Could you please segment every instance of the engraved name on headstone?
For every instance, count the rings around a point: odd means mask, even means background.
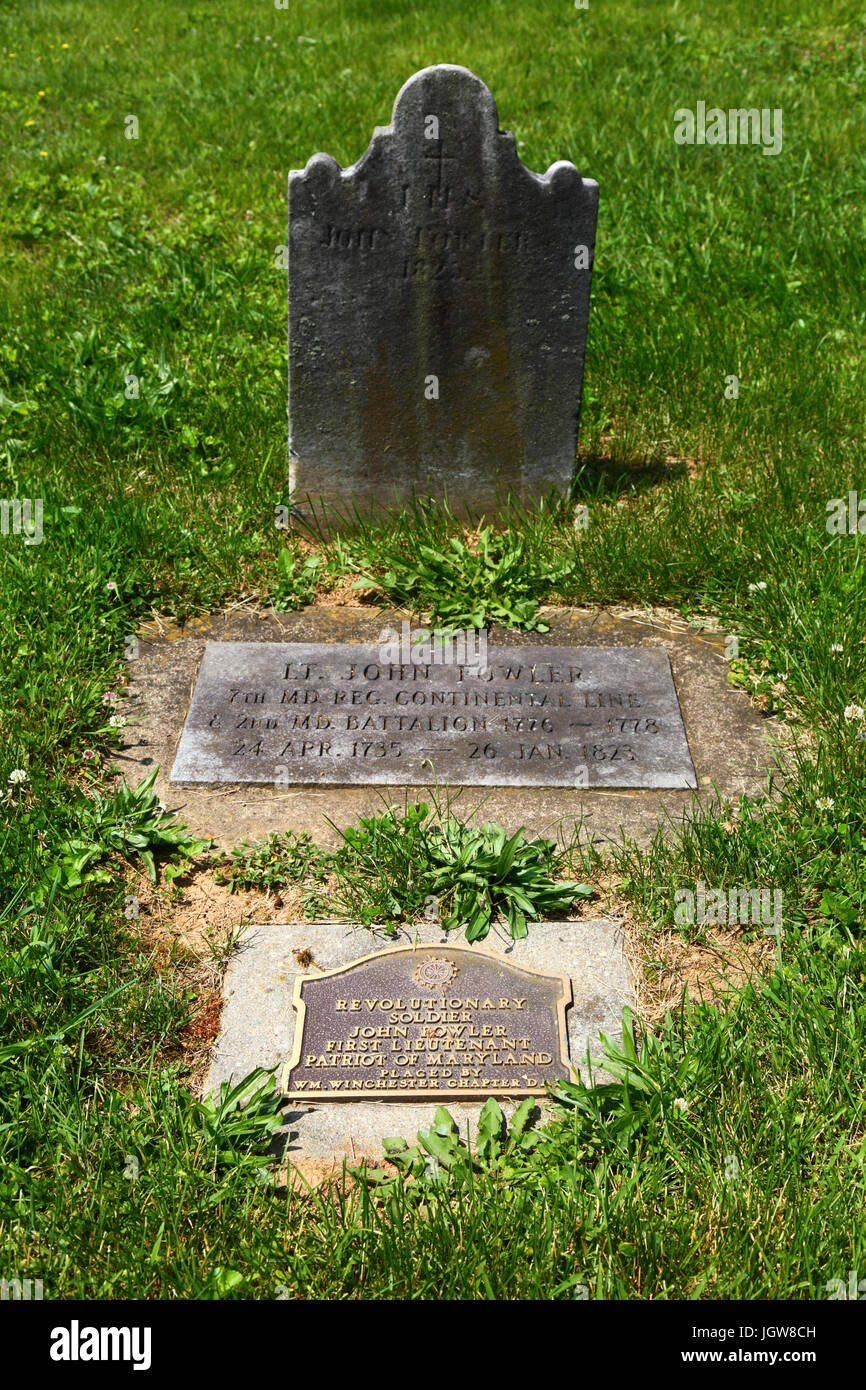
[[[290,485],[301,513],[308,498],[347,508],[430,495],[491,513],[507,491],[529,497],[567,486],[574,469],[597,214],[598,186],[565,160],[554,163],[543,177],[527,169],[518,157],[513,135],[499,130],[495,100],[483,82],[466,68],[444,64],[415,73],[396,96],[391,127],[377,127],[364,157],[344,171],[332,156],[320,152],[289,176],[289,357]]]
[[[474,1098],[545,1095],[547,1083],[575,1079],[569,1062],[565,1012],[573,997],[569,977],[518,966],[493,953],[447,945],[384,950],[332,971],[297,977],[293,1004],[297,1015],[293,1053],[289,1063],[285,1094],[293,1100]]]
[[[206,647],[170,779],[175,783],[221,783],[353,785],[430,785],[435,777],[442,785],[693,788],[697,786],[667,654],[658,648],[589,648],[543,646],[487,647],[487,666],[384,661],[377,645],[345,643],[209,643]]]

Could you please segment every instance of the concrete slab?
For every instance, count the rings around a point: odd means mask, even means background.
[[[385,627],[399,628],[402,614],[374,608],[314,606],[288,615],[236,611],[188,623],[183,631],[155,623],[139,632],[135,658],[129,661],[130,684],[120,712],[139,721],[126,727],[126,743],[118,761],[128,782],[134,785],[159,763],[156,791],[169,808],[179,813],[196,834],[210,836],[225,849],[244,839],[261,839],[274,830],[308,831],[321,844],[335,844],[333,824],[345,826],[389,803],[430,798],[436,787],[302,787],[251,788],[242,784],[179,789],[168,782],[206,642],[376,642]],[[695,633],[662,617],[621,616],[602,610],[579,610],[549,607],[542,610],[551,627],[545,641],[564,646],[657,648],[668,654],[701,799],[711,795],[713,784],[725,795],[758,795],[774,760],[769,737],[779,726],[753,707],[745,694],[728,685],[723,634]],[[523,825],[530,836],[571,836],[577,820],[598,848],[626,833],[643,842],[661,825],[688,810],[696,793],[686,790],[533,787],[451,788],[447,791],[455,812],[467,820],[496,819],[511,833]],[[513,649],[538,645],[538,634],[492,628],[489,643]]]
[[[256,1067],[276,1067],[284,1078],[292,1052],[295,1022],[292,1001],[297,975],[334,969],[358,958],[399,945],[461,944],[463,937],[445,936],[438,924],[426,923],[398,930],[394,936],[356,926],[321,924],[271,924],[251,927],[227,972],[221,1026],[204,1091],[215,1091],[223,1080],[238,1081]],[[527,938],[516,943],[500,932],[491,932],[482,949],[524,966],[570,976],[574,1002],[565,1014],[570,1059],[585,1081],[590,1077],[585,1056],[600,1057],[599,1032],[620,1036],[622,1008],[633,1007],[633,991],[619,924],[605,919],[534,923]],[[292,1101],[285,1113],[288,1161],[312,1183],[342,1170],[344,1158],[350,1164],[381,1161],[383,1138],[401,1135],[413,1140],[419,1128],[429,1128],[439,1102],[359,1101],[303,1105]],[[446,1103],[463,1134],[473,1135],[482,1103]],[[311,952],[312,962],[303,971],[294,952]],[[502,1101],[504,1113],[513,1114],[517,1101]]]

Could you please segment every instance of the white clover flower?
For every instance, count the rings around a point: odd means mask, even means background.
[[[126,716],[114,715],[109,718],[109,726],[119,728],[126,726],[127,722]]]
[[[17,785],[21,785],[26,783],[30,780],[28,774],[24,769],[16,768],[11,771],[8,777],[8,782]]]
[[[820,810],[832,810],[835,804],[833,798],[824,796],[816,799],[816,807]]]
[[[684,1098],[680,1097],[673,1100],[673,1108],[684,1112],[689,1109],[689,1104]]]
[[[835,643],[830,646],[830,652],[833,654],[841,653],[844,649],[842,643]]]
[[[855,704],[850,704],[844,708],[844,717],[846,720],[861,719],[864,717],[864,710],[862,706]]]
[[[763,590],[767,588],[767,581],[757,581],[759,582],[749,584],[747,589],[751,592]]]

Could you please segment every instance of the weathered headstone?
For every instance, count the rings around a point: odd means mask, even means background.
[[[211,643],[207,644],[171,776],[173,783],[285,785],[447,785],[458,786],[694,788],[696,781],[667,654],[658,648],[533,647],[488,647],[485,667],[461,662],[397,662],[383,659],[381,646],[356,643]]]
[[[599,188],[567,161],[555,162],[543,177],[527,169],[518,157],[513,135],[499,130],[495,100],[482,81],[465,68],[443,64],[414,74],[396,97],[391,127],[376,128],[364,157],[347,170],[323,152],[289,175],[289,363],[290,485],[301,513],[308,501],[362,509],[416,496],[447,497],[459,508],[491,513],[508,493],[531,498],[568,485],[574,469]]]

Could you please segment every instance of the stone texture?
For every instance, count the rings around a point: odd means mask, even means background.
[[[442,65],[416,72],[396,96],[391,127],[376,128],[366,154],[348,170],[322,152],[289,176],[289,362],[290,484],[302,514],[309,500],[361,510],[417,495],[449,498],[459,510],[493,512],[508,491],[526,497],[567,487],[574,469],[599,187],[562,160],[541,176],[522,166],[512,134],[499,131],[495,99],[481,80],[462,66]]]
[[[414,945],[441,945],[443,955],[463,938],[444,935],[436,923],[412,924],[411,929],[397,928],[395,936],[351,926],[313,923],[251,926],[229,968],[224,984],[221,1026],[204,1091],[216,1091],[224,1080],[239,1080],[258,1066],[273,1068],[284,1090],[294,1039],[293,995],[297,976],[336,968],[372,952]],[[570,1060],[585,1081],[610,1079],[594,1063],[603,1054],[598,1039],[601,1031],[620,1039],[623,1007],[634,1007],[631,977],[623,952],[622,928],[606,919],[532,923],[528,937],[517,943],[495,929],[482,944],[482,949],[518,966],[569,977],[574,1001],[565,1013]],[[289,1162],[310,1182],[340,1172],[344,1159],[351,1164],[382,1159],[382,1138],[401,1135],[413,1140],[419,1128],[429,1128],[439,1101],[358,1100],[353,1102],[288,1103],[284,1138]],[[474,1135],[482,1102],[444,1101],[463,1133]],[[310,952],[313,960],[303,972],[295,952]],[[517,1101],[502,1100],[506,1114],[512,1113]],[[543,1101],[539,1104],[541,1117],[547,1112]],[[586,1053],[594,1060],[591,1073]]]
[[[129,666],[128,696],[119,711],[133,720],[123,732],[124,748],[116,761],[131,786],[159,765],[155,788],[162,801],[186,820],[196,834],[212,836],[223,848],[287,828],[310,833],[320,844],[336,843],[334,825],[345,826],[391,802],[403,804],[402,786],[332,788],[320,786],[253,788],[240,784],[178,788],[168,782],[206,642],[374,642],[385,626],[399,628],[401,615],[373,608],[317,606],[291,614],[264,614],[242,609],[190,621],[183,630],[155,621],[142,629]],[[546,607],[542,614],[550,626],[549,640],[555,644],[658,649],[668,654],[702,801],[712,796],[714,786],[724,795],[760,795],[774,761],[771,736],[779,737],[786,726],[758,712],[746,694],[728,685],[724,634],[694,632],[674,616]],[[467,821],[498,820],[511,833],[523,825],[530,836],[571,834],[578,820],[586,837],[599,849],[626,833],[643,842],[660,827],[672,831],[696,794],[686,789],[505,788],[449,789],[453,810]],[[538,641],[537,636],[493,627],[490,642],[518,653]],[[435,788],[417,788],[408,795],[429,800]]]
[[[542,646],[525,647],[517,654],[505,647],[489,647],[486,667],[383,660],[380,647],[372,644],[214,643],[207,644],[171,777],[173,783],[251,783],[259,785],[427,785],[434,776],[442,786],[695,787],[696,783],[667,655],[661,650]]]

